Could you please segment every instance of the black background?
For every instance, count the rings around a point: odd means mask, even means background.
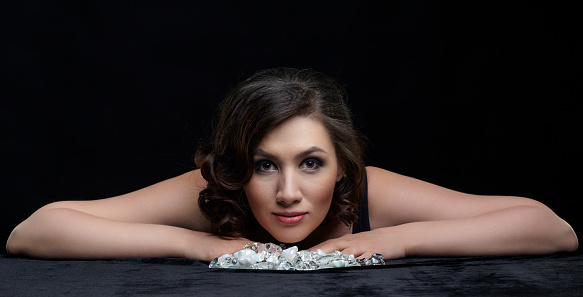
[[[369,139],[367,163],[461,191],[482,194],[525,196],[544,202],[581,232],[578,201],[582,196],[581,186],[582,71],[580,18],[571,2],[549,1],[500,2],[448,1],[370,1],[291,2],[284,4],[271,1],[248,3],[225,1],[201,4],[194,1],[17,1],[2,6],[2,104],[0,108],[2,221],[0,238],[7,238],[11,229],[40,206],[58,200],[103,198],[128,192],[192,169],[194,149],[211,131],[211,119],[219,102],[236,83],[260,69],[282,66],[316,69],[335,78],[345,89],[358,126]]]

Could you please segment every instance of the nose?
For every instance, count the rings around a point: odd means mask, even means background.
[[[278,178],[278,187],[276,197],[277,203],[285,205],[289,205],[300,202],[302,199],[302,194],[299,183],[300,182],[299,177],[295,172],[289,170],[286,172],[282,172]]]

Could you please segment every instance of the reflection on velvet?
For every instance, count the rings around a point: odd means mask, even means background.
[[[186,295],[215,295],[288,296],[295,293],[301,296],[324,295],[344,296],[365,295],[404,295],[408,296],[431,295],[531,295],[541,296],[558,295],[571,296],[583,294],[583,253],[578,252],[543,256],[456,258],[417,258],[388,261],[386,266],[378,267],[334,269],[305,272],[209,269],[208,262],[173,258],[138,258],[104,261],[54,261],[14,258],[3,254],[0,258],[0,296],[58,296],[67,294],[89,296]]]

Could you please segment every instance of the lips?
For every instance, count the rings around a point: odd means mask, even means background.
[[[275,216],[278,221],[284,224],[290,224],[288,225],[296,224],[302,221],[307,213],[308,212],[277,212],[279,213],[274,213]]]

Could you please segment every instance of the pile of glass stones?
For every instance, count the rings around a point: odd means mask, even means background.
[[[261,244],[255,243],[251,244],[247,244],[244,249],[232,254],[226,254],[212,260],[208,268],[256,269],[269,270],[311,270],[360,266],[385,265],[382,254],[374,254],[371,258],[357,259],[352,255],[342,253],[338,251],[326,254],[321,250],[313,251],[303,250],[299,251],[297,246],[287,248],[271,243]]]

